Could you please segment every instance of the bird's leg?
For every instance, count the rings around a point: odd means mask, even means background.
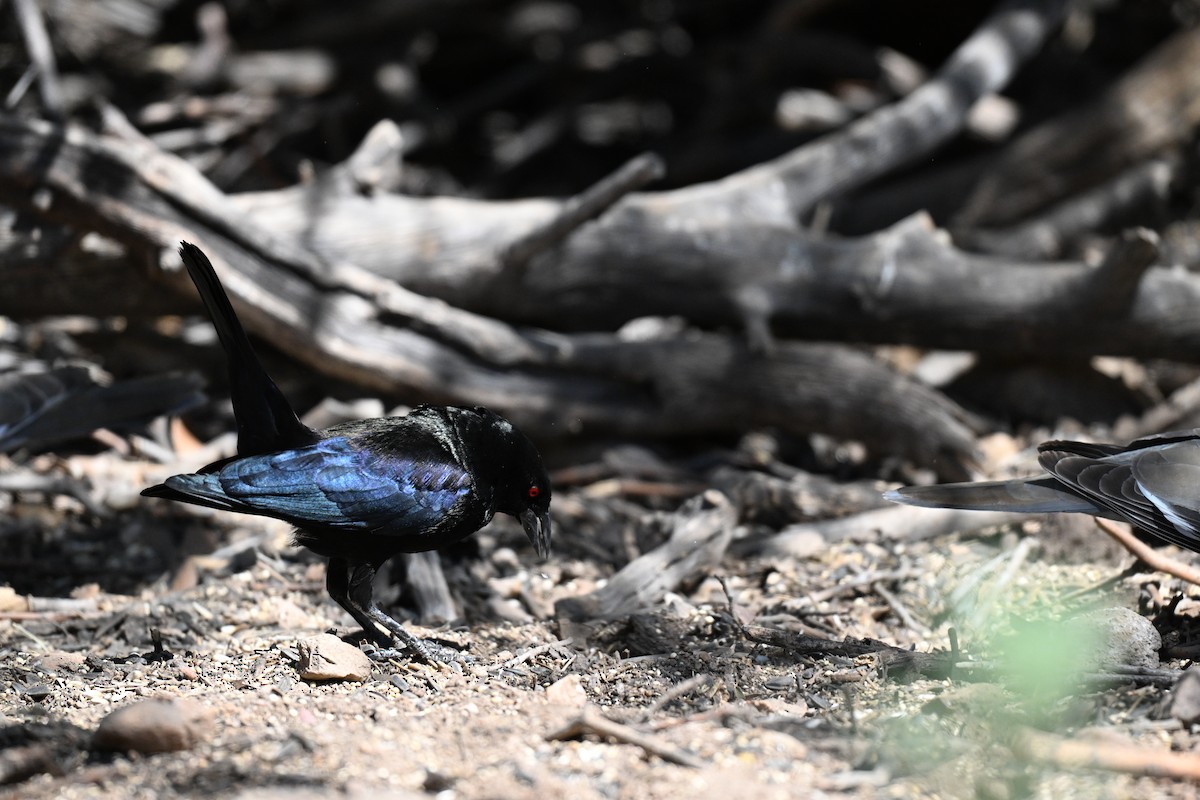
[[[348,580],[348,601],[356,610],[350,612],[357,620],[366,619],[373,630],[378,631],[377,623],[391,633],[395,640],[386,640],[380,644],[392,645],[400,643],[407,647],[411,654],[426,664],[436,659],[428,644],[407,630],[403,626],[380,609],[373,601],[373,580],[380,563],[359,563],[349,565]],[[387,658],[397,654],[397,650],[381,649],[375,655],[380,658]]]
[[[326,586],[329,596],[349,613],[356,622],[363,628],[364,634],[376,644],[382,646],[390,646],[394,643],[389,636],[379,629],[370,616],[351,599],[351,577],[352,567],[346,558],[330,558],[327,567]],[[369,594],[373,572],[367,579],[368,592]]]

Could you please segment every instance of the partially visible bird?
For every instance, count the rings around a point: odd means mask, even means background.
[[[296,526],[295,542],[329,559],[326,583],[329,595],[354,618],[371,640],[386,649],[403,643],[421,661],[432,658],[431,648],[380,609],[373,601],[373,579],[380,566],[395,554],[428,551],[457,542],[486,525],[497,511],[516,516],[541,558],[549,556],[551,486],[539,454],[532,442],[508,421],[485,408],[417,406],[407,416],[351,421],[318,432],[304,425],[260,363],[206,255],[194,245],[183,242],[179,253],[207,308],[227,356],[234,412],[238,431],[238,455],[206,466],[194,474],[175,475],[141,494],[227,510],[282,519]]]
[[[14,372],[0,375],[0,452],[9,452],[22,447],[39,448],[85,436],[100,428],[122,429],[142,425],[159,416],[178,413],[201,403],[204,399],[199,378],[193,375],[155,375],[103,383],[84,366],[65,366],[38,372]]]
[[[1039,462],[1048,475],[1008,480],[906,487],[884,493],[887,500],[916,506],[1039,513],[1044,512],[1078,512],[1127,522],[1156,539],[1200,553],[1200,429],[1151,435],[1126,445],[1096,444],[1068,441],[1050,441],[1039,446]]]

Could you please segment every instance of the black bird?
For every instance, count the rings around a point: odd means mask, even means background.
[[[926,507],[1027,512],[1079,512],[1127,522],[1154,538],[1200,553],[1200,429],[1152,435],[1124,445],[1053,441],[1039,445],[1039,464],[1050,474],[1020,479],[901,488],[885,493],[885,498],[895,502]]]
[[[551,487],[539,454],[530,440],[505,419],[484,408],[417,406],[407,416],[353,421],[318,432],[304,425],[261,365],[207,257],[195,246],[183,241],[179,253],[211,317],[228,360],[232,400],[238,432],[238,455],[206,466],[196,473],[173,476],[141,493],[224,510],[279,518],[296,526],[295,542],[329,559],[326,584],[330,596],[352,616],[372,641],[385,648],[403,643],[422,661],[432,658],[429,647],[376,606],[372,598],[374,576],[381,565],[394,554],[430,551],[466,538],[489,522],[497,510],[517,517],[541,558],[549,556]]]

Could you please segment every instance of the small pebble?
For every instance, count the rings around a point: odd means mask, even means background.
[[[582,686],[581,679],[578,674],[570,674],[560,679],[546,688],[545,692],[547,701],[554,704],[581,707],[587,703],[587,695]]]
[[[214,714],[213,710],[190,698],[145,700],[117,709],[102,720],[92,738],[92,747],[97,750],[148,753],[172,752],[190,749],[209,734]]]
[[[30,700],[36,702],[40,702],[46,699],[51,693],[50,687],[46,683],[36,682],[25,684],[18,682],[12,684],[17,693],[23,695]]]
[[[45,670],[55,672],[74,671],[84,666],[85,660],[84,653],[56,651],[43,655],[39,661],[39,665]]]
[[[1174,687],[1167,702],[1167,712],[1185,725],[1190,726],[1200,722],[1200,666],[1192,665],[1185,671]]]
[[[298,657],[297,669],[302,679],[315,681],[332,680],[366,681],[370,676],[372,663],[368,656],[357,647],[346,643],[337,637],[326,633],[304,639],[297,643]]]

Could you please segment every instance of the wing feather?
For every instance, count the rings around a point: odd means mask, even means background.
[[[346,437],[327,439],[307,447],[234,459],[208,474],[182,475],[169,478],[165,486],[189,499],[220,508],[283,519],[302,527],[403,535],[423,533],[442,522],[474,488],[469,474],[456,464],[418,462],[398,456],[381,457],[352,446]]]

